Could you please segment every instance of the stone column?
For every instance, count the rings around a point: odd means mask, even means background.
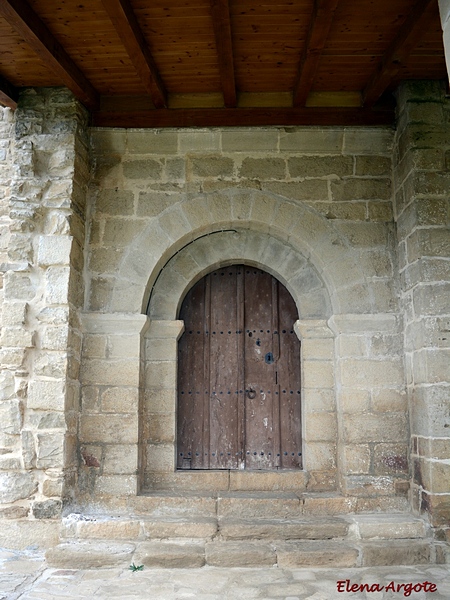
[[[443,39],[446,62],[447,66],[447,70],[450,78],[450,0],[439,0],[439,7],[440,13],[443,32]]]
[[[0,517],[23,518],[14,529],[17,544],[48,543],[56,536],[59,516],[66,489],[72,488],[76,473],[76,434],[79,391],[78,377],[81,339],[78,313],[83,301],[83,262],[85,195],[89,173],[87,147],[87,113],[66,89],[27,89],[21,95],[15,117],[10,199],[8,261],[5,267],[0,363],[1,369],[0,468],[0,501],[3,505]],[[0,536],[8,536],[11,523],[2,522]],[[27,530],[23,540],[17,531]]]
[[[87,313],[82,315],[83,331],[83,359],[81,373],[82,395],[79,436],[81,461],[79,483],[79,500],[89,502],[94,494],[97,505],[103,502],[105,508],[112,507],[116,497],[135,496],[139,490],[138,458],[139,454],[139,418],[143,372],[141,361],[145,333],[149,325],[149,319],[144,315]]]
[[[411,418],[411,453],[413,461],[413,505],[416,510],[428,515],[433,525],[444,529],[449,540],[450,506],[450,414],[449,409],[450,387],[450,260],[449,200],[450,196],[450,103],[445,96],[445,86],[437,82],[406,82],[398,90],[398,126],[395,151],[395,216],[397,223],[400,269],[404,309],[405,343],[408,392]]]

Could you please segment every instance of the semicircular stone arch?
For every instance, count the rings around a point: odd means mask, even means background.
[[[312,208],[277,195],[257,190],[228,189],[208,194],[202,194],[175,204],[153,219],[129,247],[120,266],[107,310],[111,312],[147,312],[151,296],[155,307],[161,282],[179,290],[182,295],[195,280],[216,266],[238,260],[247,260],[278,276],[295,297],[301,278],[305,277],[305,290],[316,293],[321,288],[322,299],[320,303],[322,315],[338,314],[344,312],[371,312],[371,298],[357,254],[345,237],[333,227],[332,223]],[[294,268],[299,283],[293,282],[294,274],[285,267],[288,254],[294,262],[298,260],[299,268]],[[232,235],[238,235],[241,240],[239,252],[232,253]],[[243,230],[253,233],[244,243]],[[353,289],[358,290],[358,303],[355,307]],[[309,310],[299,306],[299,310],[309,314]],[[348,298],[354,303],[349,311]]]

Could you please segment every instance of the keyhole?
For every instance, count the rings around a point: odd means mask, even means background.
[[[259,346],[261,345],[261,342],[259,338],[256,340],[256,345]]]

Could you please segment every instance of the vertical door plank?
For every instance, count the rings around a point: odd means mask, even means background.
[[[274,431],[273,412],[274,382],[275,371],[273,361],[267,357],[273,356],[271,303],[272,299],[272,279],[269,274],[252,267],[245,267],[245,296],[244,300],[245,322],[245,360],[246,420],[245,424],[246,430],[246,469],[271,469],[274,465]]]
[[[177,468],[204,468],[204,434],[203,430],[204,414],[204,399],[205,387],[203,365],[203,359],[205,352],[205,326],[204,322],[205,308],[205,280],[200,280],[189,292],[182,306],[180,317],[185,323],[185,330],[179,342],[178,373],[178,409],[177,432],[178,445],[177,454]]]
[[[301,468],[302,462],[301,451],[301,433],[300,362],[300,343],[293,329],[294,324],[298,317],[298,313],[294,301],[289,293],[283,285],[279,283],[279,299],[280,357],[278,364],[278,378],[280,386],[280,411],[282,468],[288,469]]]
[[[211,288],[210,359],[210,467],[217,469],[236,469],[238,465],[238,459],[240,435],[240,429],[238,421],[239,385],[238,369],[237,364],[238,351],[237,286],[237,270],[235,266],[211,272]]]

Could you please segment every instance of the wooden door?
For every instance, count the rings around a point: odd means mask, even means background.
[[[182,305],[179,318],[185,322],[185,331],[179,342],[178,369],[177,463],[178,469],[260,469],[301,468],[300,377],[300,344],[292,326],[298,317],[294,301],[284,286],[268,273],[245,265],[235,265],[212,272],[196,284],[188,293]]]

